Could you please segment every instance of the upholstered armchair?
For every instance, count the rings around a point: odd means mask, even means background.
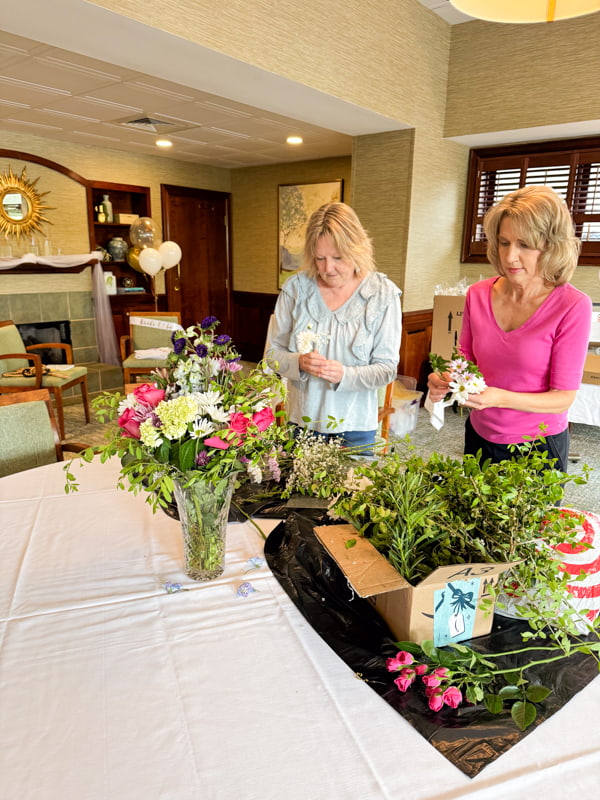
[[[84,444],[63,442],[59,435],[50,394],[47,388],[23,392],[0,395],[0,428],[2,432],[0,439],[0,477],[63,460],[65,451],[76,453],[85,448]]]
[[[68,364],[73,364],[73,352],[70,344],[60,343],[47,343],[25,346],[18,329],[11,320],[0,321],[0,394],[17,393],[44,388],[52,394],[55,401],[60,437],[64,438],[65,434],[63,400],[63,392],[72,387],[80,387],[86,422],[90,421],[87,375],[87,368],[76,364],[65,370],[54,369],[50,367],[48,372],[40,357],[35,351],[50,348],[64,350]],[[19,374],[23,368],[30,368],[31,376]]]
[[[134,383],[139,376],[147,376],[155,369],[165,366],[166,362],[167,351],[172,349],[171,335],[175,326],[181,327],[181,316],[179,312],[164,311],[166,312],[142,312],[138,314],[132,313],[129,318],[129,334],[120,337],[120,345],[124,383]],[[166,350],[164,354],[151,352],[162,349]],[[161,328],[160,323],[169,323]]]

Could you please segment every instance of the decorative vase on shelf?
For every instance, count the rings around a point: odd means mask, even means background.
[[[101,209],[105,217],[104,221],[107,223],[112,223],[114,219],[113,214],[113,207],[108,194],[104,194]]]
[[[174,481],[174,493],[177,505],[183,538],[184,560],[184,569],[187,576],[196,581],[207,581],[215,579],[224,572],[226,535],[229,511],[236,475],[232,474],[216,482],[200,478],[190,486],[186,487],[180,481]]]
[[[120,262],[125,261],[125,259],[128,248],[127,242],[121,237],[114,237],[107,243],[107,249],[111,256],[113,261]]]

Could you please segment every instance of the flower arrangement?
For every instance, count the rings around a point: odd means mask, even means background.
[[[153,384],[142,384],[124,398],[119,394],[105,393],[92,401],[100,421],[117,418],[117,427],[112,430],[107,445],[84,451],[83,458],[88,461],[99,452],[102,460],[116,456],[122,459],[120,488],[125,488],[124,478],[132,491],[146,490],[151,505],[165,506],[172,502],[174,480],[183,481],[187,487],[200,480],[218,483],[234,474],[246,474],[251,480],[260,481],[264,470],[276,473],[278,457],[287,440],[287,429],[277,426],[272,403],[286,392],[279,378],[261,365],[245,376],[230,335],[217,333],[218,319],[209,315],[198,325],[176,331],[172,335],[173,348],[167,359],[166,367],[157,370]],[[77,486],[69,464],[67,471],[67,490],[76,490]]]
[[[433,371],[442,376],[447,373],[450,379],[449,384],[449,392],[444,401],[452,402],[456,401],[460,405],[464,405],[469,394],[478,394],[486,388],[486,382],[477,365],[467,359],[455,348],[449,361],[434,353],[430,353],[430,361]]]
[[[399,655],[388,661],[388,670],[399,673],[395,684],[403,692],[414,686],[423,686],[430,709],[437,711],[444,705],[483,702],[488,710],[498,714],[509,701],[514,722],[524,730],[536,718],[536,706],[550,691],[544,687],[529,684],[525,671],[534,665],[556,661],[577,652],[592,654],[600,665],[599,619],[593,622],[568,602],[568,584],[579,579],[563,570],[561,549],[584,545],[578,540],[577,523],[581,521],[578,514],[566,514],[558,507],[567,482],[585,483],[587,476],[572,476],[555,469],[549,456],[533,442],[516,446],[515,459],[495,464],[467,456],[460,460],[434,454],[425,459],[409,453],[400,453],[397,449],[374,463],[356,466],[354,478],[365,481],[358,490],[336,499],[330,512],[348,521],[377,548],[408,581],[420,581],[440,566],[474,562],[521,562],[490,588],[490,598],[482,603],[483,610],[503,609],[502,593],[525,600],[519,616],[529,627],[521,634],[525,645],[513,654],[522,654],[523,667],[505,666],[508,652],[482,655],[466,645],[450,644],[448,648],[435,647],[433,642],[398,642]],[[531,659],[532,648],[526,644],[535,640],[536,661]]]

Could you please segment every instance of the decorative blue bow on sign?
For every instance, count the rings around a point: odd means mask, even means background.
[[[474,609],[475,607],[472,602],[473,598],[473,592],[464,592],[459,588],[454,586],[450,583],[446,584],[450,589],[452,593],[452,597],[450,602],[453,608],[453,612],[456,613],[466,610],[467,608]]]

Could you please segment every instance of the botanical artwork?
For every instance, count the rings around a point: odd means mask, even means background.
[[[278,249],[279,255],[278,283],[279,289],[288,277],[296,271],[301,265],[306,227],[311,214],[325,203],[341,201],[343,196],[343,179],[335,181],[307,184],[279,185]]]

